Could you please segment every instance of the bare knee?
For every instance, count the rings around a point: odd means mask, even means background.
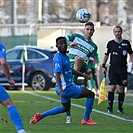
[[[84,97],[89,98],[94,98],[95,95],[93,91],[92,93],[92,91],[87,89],[83,87],[82,92],[79,97],[80,98]]]
[[[14,105],[11,99],[10,98],[8,99],[1,102],[1,103],[4,107],[9,108],[10,106],[14,106]]]

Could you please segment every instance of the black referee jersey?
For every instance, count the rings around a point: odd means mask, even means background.
[[[128,53],[131,54],[133,53],[130,42],[127,40],[123,39],[121,42],[117,42],[114,40],[109,41],[107,44],[107,53],[105,54],[109,55],[110,53],[110,65],[112,66],[121,67],[125,67],[127,63],[127,55]]]

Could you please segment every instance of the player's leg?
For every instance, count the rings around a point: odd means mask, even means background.
[[[14,124],[16,128],[16,129],[18,132],[19,133],[26,133],[23,128],[23,124],[20,116],[17,109],[13,103],[9,95],[8,94],[0,84],[0,95],[1,93],[0,100],[1,104],[7,108],[9,116],[11,120]]]
[[[72,68],[78,71],[80,71],[82,67],[84,64],[84,62],[82,58],[78,56],[76,58],[75,56],[75,61],[71,61],[70,65],[71,67]],[[66,113],[66,123],[69,124],[72,122],[71,112],[69,109]],[[73,75],[72,78],[72,82],[76,83],[78,76],[77,75]],[[85,71],[86,71],[86,69],[82,69]]]
[[[127,87],[127,69],[125,66],[124,68],[120,68],[119,70],[119,74],[118,89],[118,93],[119,91],[118,96],[118,108],[117,112],[123,114],[124,113],[123,108],[122,108],[125,96],[125,92],[124,91],[126,85]]]
[[[125,95],[124,90],[125,87],[123,86],[118,86],[118,108],[117,112],[121,114],[125,113],[124,112],[122,107],[124,102]]]
[[[63,113],[69,110],[70,110],[71,104],[70,98],[68,97],[69,98],[64,98],[63,96],[66,95],[67,91],[63,91],[62,96],[62,97],[60,100],[62,104],[62,106],[58,106],[50,110],[46,111],[42,113],[36,113],[30,120],[30,124],[35,124],[44,118],[48,116],[55,115],[61,113]],[[59,97],[60,97],[60,95],[58,87],[56,87],[56,92]]]
[[[81,70],[82,65],[83,67],[84,61],[81,57],[77,56],[76,55],[75,60],[73,68],[74,69],[78,71],[82,71]],[[77,75],[73,75],[73,76],[72,80],[75,84],[77,80]]]
[[[42,113],[37,113],[31,118],[30,123],[31,124],[35,124],[44,118],[48,116],[55,115],[61,113],[63,113],[69,110],[70,110],[70,103],[69,102],[67,103],[62,103],[62,106],[58,106],[50,110],[48,110]]]
[[[109,71],[109,82],[110,80],[109,85],[108,99],[108,105],[107,112],[109,113],[113,113],[113,108],[114,94],[116,87],[118,77],[117,72],[117,71],[116,67],[114,67],[110,66]]]
[[[114,97],[114,93],[116,86],[117,85],[110,85],[108,95],[108,105],[107,112],[109,113],[113,113],[113,105]]]
[[[83,87],[82,90],[82,91],[78,98],[81,98],[86,97],[86,106],[84,114],[84,117],[81,123],[85,125],[85,124],[96,125],[97,123],[98,122],[94,122],[90,117],[90,113],[91,114],[94,102],[94,94],[95,96],[94,92],[91,91]]]

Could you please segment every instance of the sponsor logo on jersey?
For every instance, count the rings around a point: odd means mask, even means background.
[[[80,44],[80,48],[81,46],[83,50],[87,50],[88,52],[88,50],[92,52],[94,51],[94,47],[92,45],[85,41],[77,37],[74,39],[75,44],[76,43],[79,44],[78,47]]]
[[[55,63],[55,68],[60,68],[60,64],[59,63]]]
[[[120,44],[123,46],[127,46],[127,44],[125,43]]]

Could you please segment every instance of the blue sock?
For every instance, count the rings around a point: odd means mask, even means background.
[[[42,113],[42,115],[41,119],[42,119],[47,116],[52,115],[54,115],[65,112],[63,111],[63,107],[61,106],[57,106],[59,107],[56,107],[52,109]]]
[[[21,118],[15,106],[10,106],[8,109],[8,111],[10,118],[14,124],[16,128],[17,131],[23,129],[23,126]]]
[[[86,107],[84,115],[84,120],[89,120],[90,118],[90,114],[92,111],[93,106],[94,102],[94,98],[87,98],[86,101]]]

